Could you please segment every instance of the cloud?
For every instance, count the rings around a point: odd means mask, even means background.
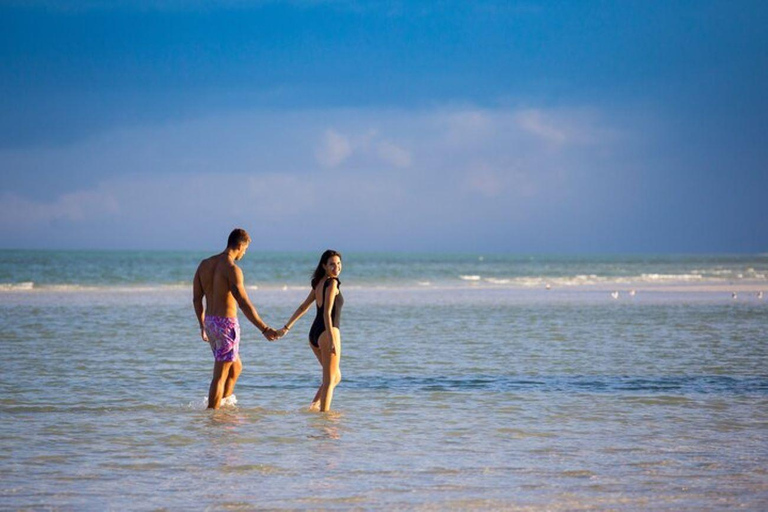
[[[358,165],[377,165],[381,163],[400,168],[408,167],[412,160],[410,152],[402,147],[381,137],[377,129],[370,129],[360,135],[352,136],[344,135],[338,131],[329,128],[323,134],[314,155],[318,163],[325,168],[336,168],[348,162],[353,155],[358,156]]]
[[[446,136],[452,143],[465,145],[470,144],[479,143],[491,136],[494,124],[493,119],[498,112],[480,110],[469,108],[470,109],[451,110],[441,113],[436,118],[438,125],[446,130]]]
[[[537,179],[536,173],[528,172],[515,167],[496,168],[484,162],[478,162],[467,170],[464,176],[464,182],[467,189],[489,199],[500,198],[535,198],[547,190],[557,188],[558,179],[550,175],[545,179]]]
[[[11,230],[39,225],[47,225],[61,221],[73,223],[77,223],[97,216],[110,215],[117,215],[120,211],[120,206],[114,195],[103,190],[85,190],[62,194],[52,201],[36,201],[11,193],[6,193],[0,196],[0,211],[4,212],[0,220],[0,225],[5,229]]]
[[[366,109],[278,112],[246,112],[200,118],[180,123],[114,131],[64,147],[8,150],[0,151],[0,168],[11,170],[14,189],[6,189],[0,200],[4,212],[1,234],[6,244],[23,245],[25,229],[34,228],[36,238],[49,236],[52,221],[81,226],[57,231],[62,240],[85,240],[82,227],[107,226],[114,246],[167,246],[170,231],[182,247],[208,246],[217,241],[201,235],[201,230],[213,237],[235,225],[258,226],[259,236],[276,249],[292,249],[325,244],[324,237],[337,236],[362,248],[386,247],[405,239],[428,245],[430,240],[447,239],[456,231],[469,230],[480,236],[479,226],[503,226],[503,230],[527,230],[523,220],[538,219],[540,223],[575,218],[613,185],[613,196],[620,197],[623,163],[611,158],[612,150],[620,149],[625,139],[600,135],[618,133],[607,115],[588,109],[558,110],[482,109],[471,107],[415,111]],[[75,176],[65,183],[71,190],[46,189],[44,174]]]
[[[561,126],[560,128],[552,119],[547,119],[547,116],[539,110],[533,109],[529,109],[516,113],[515,118],[518,125],[525,131],[551,143],[562,144],[568,141],[568,136]]]
[[[324,134],[319,147],[315,153],[317,160],[322,166],[331,168],[338,166],[348,159],[352,152],[352,146],[350,140],[345,136],[333,130],[329,129]]]
[[[468,172],[466,177],[467,185],[471,190],[477,191],[488,197],[494,197],[500,195],[505,191],[506,185],[503,181],[503,177],[499,173],[487,168],[480,168]]]
[[[607,145],[616,142],[620,135],[617,130],[606,125],[599,112],[589,108],[549,109],[526,108],[513,113],[514,123],[524,132],[543,142],[559,147],[568,146]]]
[[[385,140],[383,140],[377,143],[377,151],[378,155],[382,160],[391,164],[397,167],[404,168],[410,166],[412,160],[410,152],[400,147],[395,144]]]

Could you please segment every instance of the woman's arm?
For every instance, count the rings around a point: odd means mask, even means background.
[[[338,344],[338,337],[333,328],[332,318],[331,316],[337,293],[338,287],[338,283],[336,279],[332,279],[330,284],[326,290],[324,300],[324,320],[325,330],[332,336],[332,353],[336,353],[336,347]]]
[[[281,337],[291,329],[296,321],[302,317],[308,310],[315,299],[314,297],[315,293],[314,290],[311,290],[308,296],[296,310],[288,321],[283,328],[277,331],[279,336]]]

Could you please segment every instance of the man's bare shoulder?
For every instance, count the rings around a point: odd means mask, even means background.
[[[221,274],[231,275],[239,269],[235,263],[225,254],[217,254],[205,259],[201,261],[198,267],[198,271],[202,274],[210,275]]]
[[[197,268],[197,272],[199,273],[203,273],[207,271],[211,266],[211,261],[216,257],[214,256],[207,258],[200,261]]]
[[[201,277],[205,277],[213,274],[217,267],[218,255],[215,255],[204,259],[200,261],[197,268],[197,272]]]
[[[208,264],[208,265],[213,264],[222,260],[222,258],[225,259],[227,258],[222,254],[216,254],[204,259],[200,262],[201,265]]]

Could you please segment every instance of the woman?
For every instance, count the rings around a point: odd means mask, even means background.
[[[340,316],[344,300],[339,288],[340,284],[338,277],[342,269],[341,253],[327,249],[322,255],[311,280],[312,291],[277,335],[282,336],[292,328],[295,322],[305,314],[314,301],[318,313],[309,332],[309,344],[322,367],[322,382],[310,406],[310,410],[326,412],[330,410],[334,389],[342,379],[339,367],[341,353]]]

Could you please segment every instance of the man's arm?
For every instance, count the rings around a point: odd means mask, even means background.
[[[233,268],[233,274],[230,286],[230,290],[239,307],[249,321],[255,325],[267,337],[267,331],[272,329],[261,319],[256,309],[251,302],[245,289],[243,275],[241,269],[235,265]]]
[[[204,292],[200,276],[200,269],[198,267],[193,280],[193,306],[198,320],[202,341],[208,342],[207,334],[205,333],[204,324],[204,320],[205,318],[203,302]]]

